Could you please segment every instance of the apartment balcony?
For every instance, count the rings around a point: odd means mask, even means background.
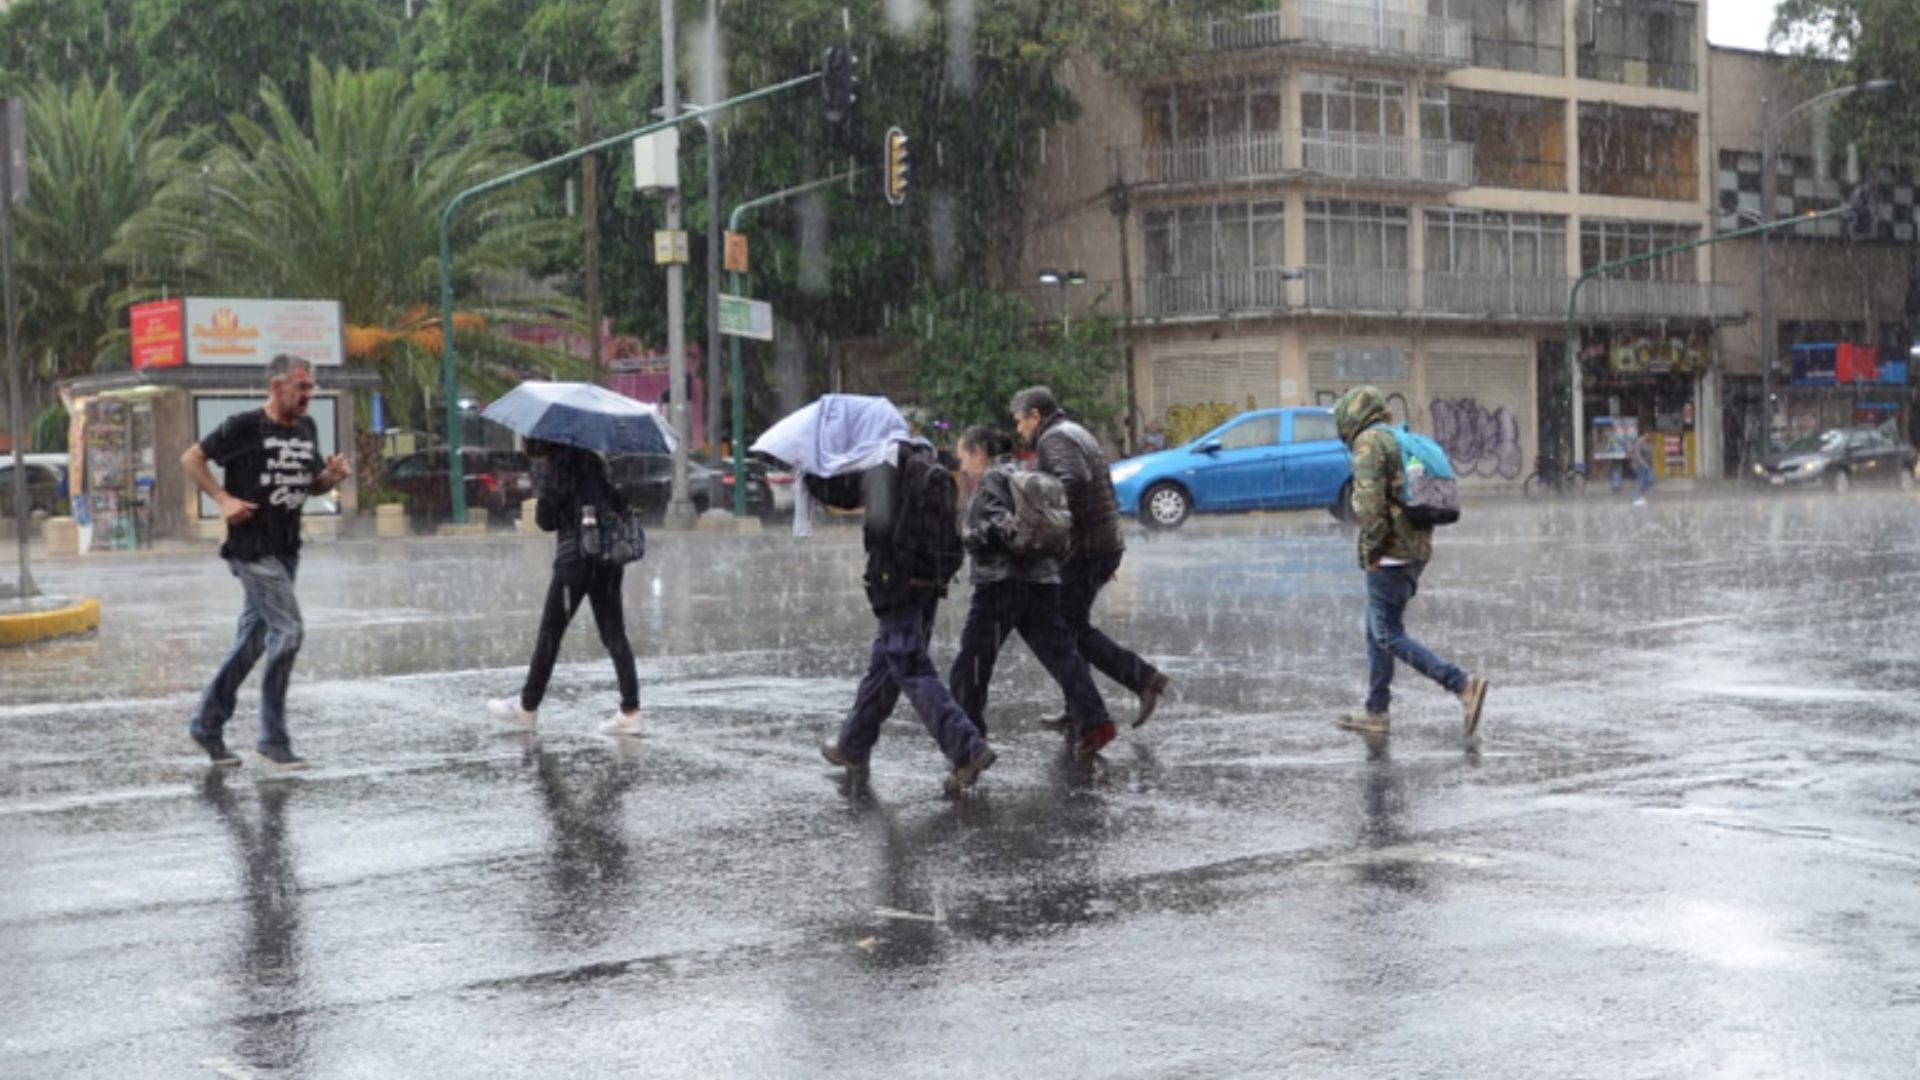
[[[1290,50],[1379,60],[1425,68],[1465,67],[1473,61],[1471,22],[1408,10],[1383,10],[1380,6],[1331,0],[1301,0],[1297,3],[1278,4],[1235,18],[1211,20],[1202,25],[1202,35],[1209,48],[1218,51],[1284,47]]]
[[[1278,178],[1287,175],[1284,134],[1275,133],[1232,139],[1203,139],[1148,146],[1114,148],[1121,175],[1130,183],[1146,185],[1205,185],[1247,180]]]
[[[1468,143],[1327,131],[1307,131],[1302,136],[1302,168],[1305,173],[1397,187],[1432,187],[1454,189],[1473,187],[1475,180],[1474,146]]]
[[[1118,175],[1135,185],[1179,187],[1222,185],[1248,181],[1324,177],[1390,189],[1423,190],[1454,190],[1473,186],[1476,174],[1474,145],[1466,143],[1319,131],[1291,132],[1222,139],[1206,139],[1137,147],[1114,147]]]
[[[1287,276],[1282,270],[1268,269],[1184,275],[1156,276],[1147,279],[1137,294],[1142,299],[1138,313],[1146,317],[1171,319],[1199,316],[1218,316],[1234,313],[1258,314],[1283,312],[1288,309]]]
[[[1416,275],[1406,270],[1335,267],[1309,267],[1305,274],[1305,306],[1310,309],[1396,313],[1414,311],[1411,285]]]

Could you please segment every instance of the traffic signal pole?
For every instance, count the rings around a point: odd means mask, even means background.
[[[589,155],[626,145],[638,138],[693,122],[741,105],[768,98],[821,81],[824,73],[814,72],[712,104],[688,109],[679,115],[604,139],[528,166],[467,189],[455,195],[441,215],[439,229],[440,278],[443,348],[442,390],[446,398],[452,519],[457,525],[466,523],[463,462],[460,453],[459,389],[453,328],[452,225],[461,207],[480,196],[571,163]]]

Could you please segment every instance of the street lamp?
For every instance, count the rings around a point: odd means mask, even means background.
[[[1066,348],[1065,336],[1070,330],[1070,319],[1067,293],[1070,287],[1087,285],[1089,279],[1083,270],[1074,269],[1063,272],[1050,268],[1044,268],[1039,271],[1038,280],[1040,284],[1058,286],[1060,293],[1060,308],[1063,325],[1063,356]]]
[[[1762,181],[1761,218],[1772,222],[1777,216],[1775,187],[1777,179],[1773,140],[1810,112],[1858,92],[1883,92],[1898,85],[1890,79],[1875,79],[1859,84],[1836,88],[1806,100],[1783,116],[1777,125],[1770,122],[1770,96],[1763,96],[1761,104],[1762,141],[1761,156]],[[1771,435],[1774,417],[1773,380],[1777,357],[1777,338],[1771,298],[1771,232],[1762,234],[1761,326],[1763,371],[1760,457],[1771,453]]]

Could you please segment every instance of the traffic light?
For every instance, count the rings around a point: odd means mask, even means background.
[[[888,201],[896,207],[904,203],[908,182],[909,165],[908,138],[900,128],[894,127],[887,132],[885,143],[885,190]]]
[[[1848,200],[1847,235],[1853,240],[1871,240],[1877,237],[1879,230],[1880,193],[1877,185],[1868,180],[1855,186]]]
[[[847,122],[857,98],[857,58],[847,43],[837,43],[826,50],[821,87],[825,118],[830,125],[841,126]]]

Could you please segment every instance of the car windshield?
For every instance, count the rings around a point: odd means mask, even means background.
[[[1843,449],[1846,443],[1846,433],[1839,430],[1831,430],[1804,436],[1791,443],[1785,448],[1785,452],[1791,454],[1804,454],[1826,452],[1837,452]]]

